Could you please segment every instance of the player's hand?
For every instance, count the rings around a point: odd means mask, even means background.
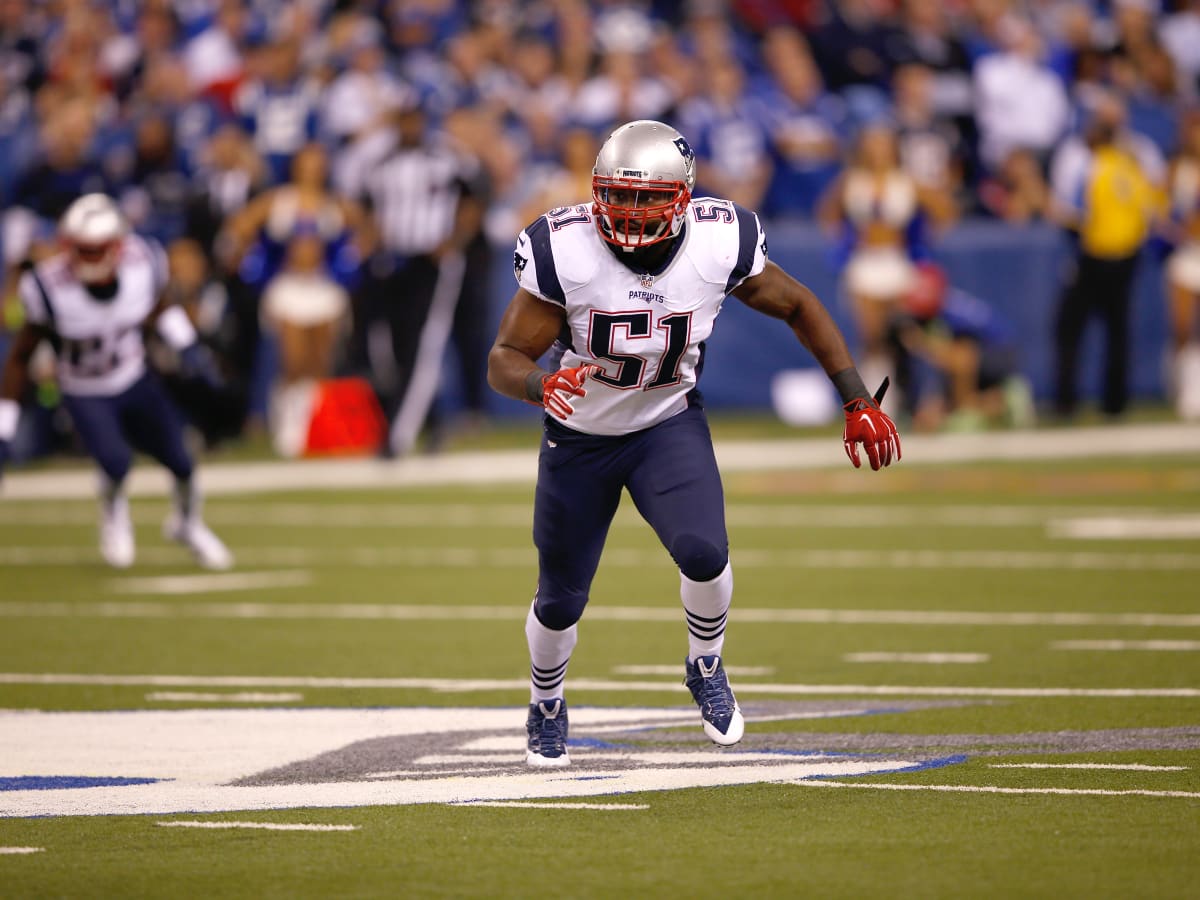
[[[199,342],[195,342],[182,350],[179,355],[180,367],[180,372],[184,377],[200,381],[213,390],[223,389],[224,381],[218,369],[216,361],[208,347]]]
[[[872,469],[877,470],[901,458],[901,448],[899,434],[893,421],[881,410],[880,405],[889,382],[886,378],[874,397],[855,398],[844,405],[845,425],[843,436],[844,447],[848,457],[856,468],[862,467],[858,444],[862,445]]]
[[[603,371],[599,365],[587,364],[576,367],[563,368],[543,378],[542,406],[557,418],[565,420],[574,411],[570,403],[570,397],[585,397],[586,391],[583,386],[587,378]]]

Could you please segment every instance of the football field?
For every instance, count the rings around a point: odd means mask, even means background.
[[[523,624],[537,578],[531,528],[534,457],[528,449],[384,462],[207,466],[207,520],[238,556],[233,572],[205,573],[158,533],[168,506],[157,473],[145,465],[134,474],[138,562],[118,573],[99,563],[90,475],[79,469],[14,474],[0,495],[0,897],[956,897],[1194,897],[1200,872],[1200,428],[1056,431],[905,441],[905,460],[883,473],[851,469],[834,434],[815,440],[721,441],[735,590],[724,656],[748,726],[741,745],[721,750],[707,741],[682,678],[687,643],[675,568],[627,498],[616,518],[568,674],[572,767],[531,773],[522,761],[528,665]]]

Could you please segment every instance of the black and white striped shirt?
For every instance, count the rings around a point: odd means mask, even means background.
[[[374,214],[383,248],[399,256],[429,254],[453,232],[459,200],[476,193],[480,170],[479,162],[442,136],[432,136],[419,146],[397,146],[365,179],[366,199]]]

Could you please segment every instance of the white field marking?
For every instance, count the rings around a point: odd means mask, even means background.
[[[108,590],[116,593],[177,595],[306,586],[312,582],[311,572],[300,570],[286,571],[220,573],[168,576],[130,577],[110,580],[107,585]]]
[[[195,687],[222,687],[427,690],[442,693],[463,693],[526,690],[529,679],[337,678],[329,677],[281,676],[107,675],[74,674],[0,673],[0,684]],[[1181,698],[1200,697],[1200,688],[1043,688],[1019,687],[787,684],[763,684],[750,682],[737,685],[738,693],[792,696],[909,696]],[[681,693],[687,687],[678,681],[646,682],[581,678],[572,680],[570,689],[577,692],[616,691]]]
[[[388,487],[425,487],[455,484],[493,485],[533,483],[537,472],[536,432],[531,429],[529,449],[412,457],[398,460],[354,459],[279,461],[256,463],[209,463],[202,472],[203,489],[208,496],[270,492],[340,489],[377,490]],[[1200,445],[1200,424],[1164,423],[963,435],[915,435],[904,438],[906,467],[987,460],[1069,459],[1139,455],[1194,454]],[[788,440],[744,441],[718,441],[715,446],[718,463],[724,472],[789,471],[832,468],[842,470],[847,464],[835,434],[830,436]],[[95,477],[90,468],[66,471],[18,472],[5,477],[5,495],[12,500],[74,499],[94,497]],[[136,466],[126,483],[130,496],[168,496],[172,479],[159,466]]]
[[[689,765],[702,766],[725,765],[746,765],[775,762],[780,758],[778,753],[759,753],[729,749],[721,751],[648,751],[642,752],[594,750],[588,747],[569,746],[570,754],[576,764],[584,765],[601,760],[625,761],[642,765]],[[456,753],[431,755],[417,758],[414,763],[418,765],[437,766],[456,766],[492,762],[496,760],[495,756]],[[808,761],[837,760],[840,756],[814,753],[803,755]]]
[[[12,847],[0,847],[0,855],[8,855],[29,854],[43,852],[45,848],[37,847],[22,847],[14,846]]]
[[[280,693],[245,692],[231,693],[177,692],[153,692],[145,695],[146,700],[152,702],[218,702],[241,703],[295,703],[303,700],[303,694],[294,692]]]
[[[1065,650],[1113,651],[1125,651],[1129,650],[1142,651],[1200,651],[1200,641],[1190,640],[1066,640],[1051,642],[1050,649]]]
[[[1184,766],[1168,766],[1141,764],[1112,764],[1090,763],[1012,763],[1008,764],[989,764],[989,768],[1008,769],[1072,769],[1095,770],[1144,771],[1186,771],[1190,767]]]
[[[467,801],[446,805],[466,807],[492,807],[542,809],[590,810],[609,811],[626,811],[645,810],[651,807],[647,804],[603,803],[536,803],[516,801]]]
[[[741,550],[734,559],[739,568],[826,569],[950,569],[1109,570],[1190,571],[1200,569],[1200,554],[1178,553],[1123,553],[1031,551],[959,551],[903,550],[876,552],[841,550],[748,550]],[[326,547],[304,548],[292,546],[238,549],[242,564],[261,566],[352,566],[358,568],[527,568],[536,565],[536,552],[533,548],[425,547]],[[81,565],[99,562],[96,552],[76,546],[0,546],[0,565]],[[605,551],[604,565],[621,568],[641,568],[662,562],[660,551],[612,548]],[[181,552],[165,548],[148,548],[139,552],[139,565],[177,566],[182,559]]]
[[[162,821],[155,823],[159,826],[166,827],[198,828],[205,829],[249,829],[283,831],[342,832],[359,830],[359,825],[349,825],[294,823],[243,822],[200,821]]]
[[[1186,798],[1200,798],[1200,792],[1128,789],[1123,790],[1047,788],[1015,788],[992,786],[855,783],[820,780],[801,780],[792,783],[801,786],[835,787],[903,791],[921,791],[1008,794],[1020,795],[1033,794],[1106,796],[1136,796]]]
[[[422,777],[478,774],[478,768],[453,768],[432,770],[428,769],[414,770],[403,770],[368,773],[362,777],[370,779],[392,779],[418,776]],[[512,758],[501,759],[497,758],[497,762],[511,762]],[[520,746],[522,753],[525,748],[524,739]]]
[[[790,781],[817,775],[844,778],[897,771],[918,765],[922,757],[902,759],[839,755],[823,759],[793,754],[765,754],[770,758],[747,764],[736,753],[701,753],[713,762],[677,766],[632,764],[602,769],[589,768],[582,759],[566,773],[514,771],[524,754],[511,756],[500,768],[486,761],[474,776],[427,774],[421,778],[345,780],[263,785],[238,783],[279,767],[340,752],[357,743],[385,738],[410,747],[416,736],[452,753],[460,740],[514,732],[514,707],[454,707],[400,708],[257,708],[54,713],[30,711],[0,715],[0,776],[83,772],[95,776],[159,779],[153,782],[73,789],[0,791],[0,817],[59,815],[195,815],[215,812],[446,803],[468,801],[556,801],[604,802],[626,793]],[[576,736],[587,735],[592,726],[622,723],[633,729],[662,721],[662,708],[608,708],[580,706],[571,711]],[[402,753],[395,768],[417,768]]]
[[[1171,509],[1152,507],[1001,505],[949,505],[759,504],[730,502],[726,508],[726,522],[742,529],[790,527],[837,528],[891,527],[1043,527],[1060,521],[1105,522],[1114,520],[1160,522],[1177,515]],[[232,527],[313,528],[489,528],[532,525],[532,505],[527,503],[370,504],[281,502],[256,504],[225,503],[209,507],[205,514],[209,524]],[[74,506],[7,504],[0,508],[0,525],[27,527],[95,526],[96,514],[91,502]],[[612,524],[617,528],[646,528],[645,522],[632,508],[620,508]],[[161,510],[133,506],[132,519],[139,524],[156,524],[162,517]]]
[[[855,652],[842,655],[843,661],[853,663],[902,663],[925,664],[971,664],[984,663],[990,661],[990,655],[983,653],[953,652]]]
[[[682,664],[674,665],[620,665],[612,667],[611,672],[615,675],[675,675],[680,673],[683,668]],[[767,676],[774,674],[776,668],[767,666],[725,666],[724,669],[729,675],[747,677]]]
[[[1188,571],[1200,570],[1200,553],[1067,551],[911,550],[874,551],[823,549],[797,550],[739,549],[732,558],[736,568],[863,570],[894,569],[920,570],[943,569],[985,570]],[[434,547],[398,546],[307,547],[288,546],[236,548],[241,564],[257,566],[352,566],[358,568],[529,568],[537,565],[535,548],[494,548],[439,546]],[[38,546],[12,545],[0,548],[0,565],[73,565],[98,563],[97,552],[78,546]],[[663,553],[658,549],[607,548],[602,561],[607,567],[642,568],[663,563]],[[181,550],[151,547],[139,551],[139,565],[179,565],[184,556]]]
[[[1200,514],[1158,514],[1150,516],[1115,516],[1100,518],[1076,518],[1052,521],[1047,524],[1047,535],[1052,538],[1099,540],[1194,540],[1200,537]]]
[[[175,618],[230,619],[460,621],[525,621],[529,606],[354,603],[339,604],[301,603],[112,601],[100,602],[0,602],[0,618]],[[736,608],[733,613],[738,624],[779,624],[886,625],[994,627],[1059,627],[1068,626],[1200,628],[1200,614],[1040,612],[989,612],[942,610],[881,610]],[[589,606],[589,621],[648,622],[679,622],[682,615],[676,606]]]

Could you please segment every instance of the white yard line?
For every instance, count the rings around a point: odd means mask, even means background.
[[[992,506],[963,504],[935,505],[868,505],[849,502],[842,504],[761,504],[730,502],[725,510],[728,524],[742,528],[811,527],[815,528],[924,527],[1056,528],[1063,522],[1137,521],[1169,526],[1174,521],[1200,518],[1179,514],[1175,509],[1150,507],[1005,505]],[[483,528],[532,525],[532,505],[527,503],[457,503],[435,504],[393,503],[308,503],[286,502],[259,504],[221,502],[206,509],[206,520],[212,525],[284,528]],[[0,507],[0,524],[33,527],[95,526],[97,515],[91,499],[74,505],[39,505],[7,503]],[[162,510],[135,504],[131,510],[134,523],[152,525],[162,521]],[[617,511],[613,527],[648,527],[635,511],[627,507]]]
[[[1168,766],[1141,764],[1112,764],[1090,763],[1013,763],[1009,764],[989,764],[989,768],[1008,769],[1070,769],[1093,770],[1144,771],[1186,771],[1190,767],[1184,766]]]
[[[14,846],[10,847],[0,847],[0,855],[19,855],[43,852],[45,848],[37,847],[31,847]]]
[[[0,684],[162,687],[212,687],[339,689],[425,690],[446,693],[520,691],[528,688],[528,679],[345,678],[304,676],[251,676],[127,675],[54,673],[0,673]],[[983,697],[1029,697],[1188,698],[1200,697],[1200,688],[1105,688],[864,685],[844,684],[765,684],[739,681],[737,693],[782,696],[898,696]],[[678,680],[654,682],[578,678],[571,681],[571,690],[577,692],[682,692],[687,688]]]
[[[1097,651],[1124,651],[1181,652],[1200,651],[1200,641],[1190,640],[1117,640],[1069,640],[1057,641],[1050,644],[1051,649],[1062,650]]]
[[[1175,514],[1158,516],[1120,516],[1077,518],[1051,521],[1047,524],[1047,535],[1052,538],[1100,540],[1194,540],[1200,538],[1200,514]]]
[[[250,829],[282,831],[343,832],[359,830],[359,826],[349,825],[295,823],[197,821],[196,821],[159,821],[157,825],[163,827],[197,828],[204,829]]]
[[[222,573],[168,576],[143,576],[114,579],[108,582],[108,590],[116,593],[166,595],[179,595],[306,586],[312,582],[311,572],[300,570],[282,570],[278,571]]]
[[[842,655],[843,661],[853,663],[900,663],[923,664],[975,664],[988,662],[991,655],[983,653],[949,652],[855,652]]]
[[[130,601],[90,602],[0,602],[0,618],[88,618],[181,619],[200,618],[242,620],[491,621],[525,621],[528,606],[502,606],[359,603],[333,604],[328,603],[184,602]],[[863,610],[811,608],[734,608],[732,615],[737,624],[771,624],[896,625],[965,627],[1129,627],[1200,628],[1200,614],[1045,612],[988,612],[941,610]],[[598,604],[587,609],[589,621],[652,622],[680,622],[683,614],[675,606],[609,606]]]
[[[820,780],[798,780],[790,783],[800,786],[836,787],[899,791],[919,791],[1024,795],[1049,794],[1058,795],[1105,796],[1139,796],[1200,799],[1200,792],[1128,789],[1118,790],[1096,789],[1036,788],[1015,788],[992,786],[856,783]]]
[[[603,803],[538,803],[515,801],[465,801],[446,805],[465,807],[488,807],[542,809],[614,811],[626,811],[645,810],[651,807],[647,804]]]
[[[731,558],[735,568],[894,570],[1049,570],[1190,572],[1200,570],[1200,553],[1164,552],[929,550],[745,549],[735,550]],[[534,547],[489,548],[476,546],[351,546],[343,547],[306,547],[288,546],[236,548],[240,564],[254,566],[347,566],[357,568],[528,568],[537,564]],[[99,553],[89,547],[8,545],[0,548],[0,565],[48,566],[99,563]],[[604,566],[622,568],[642,568],[663,563],[664,555],[659,548],[638,549],[613,547],[605,550]],[[187,557],[183,550],[161,547],[139,549],[138,565],[178,565]]]
[[[145,695],[146,700],[152,702],[219,702],[256,704],[267,703],[297,703],[303,700],[303,694],[294,692],[277,692],[273,693],[255,692],[222,693],[206,692],[153,692]]]
[[[377,490],[388,487],[425,487],[453,484],[527,484],[535,480],[537,468],[536,432],[531,429],[529,449],[410,457],[392,461],[369,459],[304,460],[237,464],[213,462],[203,467],[203,488],[209,496],[266,492],[341,489]],[[912,435],[904,437],[905,467],[981,461],[1119,457],[1132,455],[1195,454],[1200,446],[1200,424],[1163,423],[962,435]],[[719,464],[724,472],[838,468],[847,466],[838,437],[831,431],[829,436],[789,440],[747,441],[717,441],[716,450]],[[92,497],[96,486],[91,469],[18,472],[5,477],[5,495],[12,499],[60,499]],[[168,495],[170,477],[158,467],[138,466],[127,481],[131,495]]]
[[[682,668],[678,663],[670,665],[620,665],[612,667],[611,672],[615,675],[634,675],[645,676],[660,675],[673,676],[678,674]],[[759,666],[732,666],[722,666],[727,674],[734,676],[757,677],[772,675],[775,671],[775,667]]]

